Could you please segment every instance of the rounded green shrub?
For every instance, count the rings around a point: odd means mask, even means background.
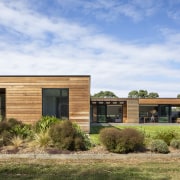
[[[107,149],[108,150],[112,152],[114,152],[117,146],[118,141],[120,137],[120,130],[116,128],[112,127],[108,128],[101,129],[99,136],[101,142]]]
[[[163,140],[168,144],[166,145],[170,145],[171,140],[175,138],[176,138],[177,134],[176,131],[168,129],[169,130],[160,130],[156,132],[153,138],[154,139],[159,139]]]
[[[174,139],[170,142],[170,146],[174,148],[175,149],[180,149],[180,139]]]
[[[68,120],[64,120],[59,123],[57,123],[50,127],[49,132],[49,134],[51,138],[53,143],[57,148],[65,150],[85,150],[89,148],[87,145],[88,144],[87,141],[88,141],[87,138],[82,132],[80,134],[80,130],[76,128],[76,127],[72,122]],[[90,145],[90,142],[89,143]]]
[[[156,140],[152,140],[151,144],[151,148],[150,146],[152,152],[161,153],[165,154],[169,153],[168,145],[167,144],[164,140],[158,139]]]

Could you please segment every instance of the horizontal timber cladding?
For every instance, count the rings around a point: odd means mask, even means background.
[[[167,104],[176,105],[180,105],[180,97],[179,99],[177,98],[158,98],[152,99],[148,98],[146,99],[139,99],[139,104],[141,105],[145,104],[146,105],[150,104],[148,105],[155,104],[155,105],[158,104],[156,105],[161,104]]]
[[[73,122],[77,122],[81,126],[83,130],[89,132],[90,128],[89,126],[90,110],[90,76],[0,76],[0,88],[6,88],[6,118],[15,118],[24,122],[29,123],[33,123],[40,119],[42,115],[42,88],[69,88],[69,119]]]
[[[128,100],[127,101],[127,121],[125,122],[130,123],[138,123],[139,121],[139,100],[137,99],[130,99]]]

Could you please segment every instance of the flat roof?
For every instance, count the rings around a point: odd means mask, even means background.
[[[90,77],[90,75],[0,75],[0,77]]]

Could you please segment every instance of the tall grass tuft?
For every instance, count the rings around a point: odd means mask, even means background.
[[[43,132],[43,131],[40,132],[35,134],[34,137],[34,145],[37,147],[43,148],[44,149],[48,147],[51,143],[51,139],[49,135],[49,132],[47,131]]]
[[[24,142],[23,138],[20,136],[14,136],[10,141],[14,148],[17,149],[21,146],[22,146],[23,142]]]

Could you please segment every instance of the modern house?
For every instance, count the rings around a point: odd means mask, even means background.
[[[90,76],[0,76],[0,118],[6,117],[7,119],[11,118],[15,118],[22,121],[26,123],[33,123],[39,120],[43,116],[49,115],[64,119],[68,119],[73,122],[77,122],[85,131],[89,131],[90,124],[89,120],[90,114]]]
[[[26,123],[33,123],[39,120],[43,116],[49,115],[50,116],[55,116],[62,119],[69,119],[70,121],[78,123],[84,131],[89,132],[90,128],[90,123],[107,123],[111,122],[118,123],[147,123],[151,122],[156,123],[176,123],[180,115],[180,99],[174,98],[141,99],[123,98],[94,98],[90,97],[90,75],[85,75],[83,76],[0,76],[0,118],[15,118]]]
[[[175,123],[179,121],[180,115],[180,99],[176,98],[158,98],[152,99],[146,98],[142,99],[134,98],[136,99],[128,98],[91,98],[91,121],[94,122],[98,122],[105,123],[109,122],[128,123]]]

